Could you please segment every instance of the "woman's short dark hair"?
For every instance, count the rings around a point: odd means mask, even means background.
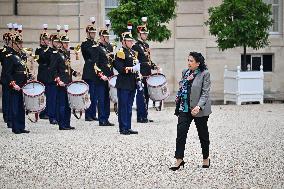
[[[201,53],[195,52],[191,52],[190,51],[189,56],[192,56],[195,60],[195,61],[199,63],[199,67],[200,71],[208,70],[207,69],[207,65],[205,63],[205,59]]]

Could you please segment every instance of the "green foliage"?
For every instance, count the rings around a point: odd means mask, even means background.
[[[175,17],[175,9],[177,4],[176,0],[120,0],[120,5],[116,8],[111,11],[108,15],[112,23],[112,29],[117,36],[120,36],[121,33],[127,31],[127,23],[131,22],[133,25],[132,33],[134,37],[137,37],[137,26],[143,24],[141,18],[146,16],[148,18],[147,25],[148,30],[150,31],[148,39],[152,41],[157,41],[161,42],[171,37],[171,31],[167,28],[165,24],[169,23],[169,21]]]
[[[204,24],[209,25],[209,30],[211,34],[217,37],[217,41],[219,49],[224,50],[231,48],[238,47],[250,47],[256,49],[263,48],[269,44],[268,38],[269,34],[268,31],[273,22],[271,18],[271,6],[265,3],[261,0],[223,0],[223,3],[217,7],[213,7],[209,8],[209,20]]]

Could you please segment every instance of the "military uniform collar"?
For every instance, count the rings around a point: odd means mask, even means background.
[[[95,40],[90,38],[86,38],[86,41],[91,42],[95,42]]]
[[[40,47],[45,49],[49,46],[48,45],[44,45],[40,44]]]

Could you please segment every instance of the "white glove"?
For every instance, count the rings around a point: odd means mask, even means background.
[[[136,64],[136,65],[132,67],[133,72],[138,72],[136,71],[140,72],[140,63]]]
[[[144,84],[140,81],[137,82],[140,92],[141,91],[143,90]]]

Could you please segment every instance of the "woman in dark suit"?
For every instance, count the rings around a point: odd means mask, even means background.
[[[201,53],[194,52],[190,52],[188,59],[188,69],[183,70],[182,75],[182,79],[180,82],[180,87],[176,97],[176,108],[175,113],[178,117],[177,131],[176,146],[175,156],[176,160],[175,166],[169,168],[174,171],[178,170],[182,166],[183,168],[185,163],[183,160],[186,141],[187,135],[188,130],[193,119],[194,120],[198,133],[201,145],[203,157],[203,168],[209,168],[210,164],[209,153],[209,135],[207,123],[209,116],[211,113],[211,101],[209,96],[210,86],[211,86],[210,75],[205,64],[205,60]]]

